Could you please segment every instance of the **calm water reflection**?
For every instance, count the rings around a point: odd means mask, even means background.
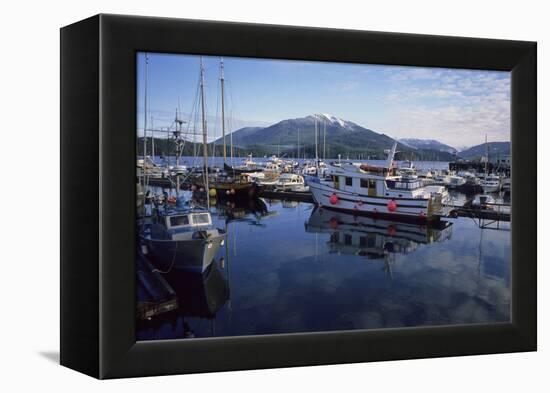
[[[218,227],[227,229],[227,239],[210,268],[202,274],[173,271],[165,277],[177,293],[180,306],[178,311],[165,314],[151,321],[138,323],[138,340],[282,333],[509,321],[510,315],[510,235],[508,223],[500,223],[501,230],[480,229],[474,219],[460,218],[434,226],[421,226],[354,216],[325,210],[313,209],[313,205],[289,202],[259,200],[246,206],[225,205],[214,208],[212,215]]]

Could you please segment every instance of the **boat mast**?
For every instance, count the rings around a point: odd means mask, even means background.
[[[179,166],[180,161],[179,161],[183,151],[182,140],[181,138],[182,126],[185,122],[179,118],[179,100],[178,103],[178,108],[176,108],[176,113],[175,117],[176,129],[173,134],[174,135],[176,151],[175,149],[176,156],[175,159],[176,184],[176,196],[180,195],[179,194],[180,185]]]
[[[208,162],[207,139],[207,130],[205,114],[204,89],[204,72],[203,59],[201,55],[200,60],[200,86],[201,108],[202,123],[203,141],[203,147],[204,169],[204,182],[206,195],[207,207],[209,210],[209,196],[208,173]]]
[[[323,121],[323,159],[325,162],[326,158],[326,123],[327,122]]]
[[[298,146],[297,157],[299,161],[300,158],[300,128],[298,128]]]
[[[154,129],[153,118],[151,115],[151,140],[152,138],[151,145],[151,153],[153,162],[154,162],[155,152],[155,148],[154,133]]]
[[[315,116],[315,121],[314,119],[315,125],[315,165],[317,169],[318,167],[318,131],[317,116]]]
[[[146,135],[147,127],[148,105],[147,95],[148,93],[147,89],[148,87],[148,63],[149,61],[147,52],[145,54],[145,71],[144,94],[144,120],[143,135],[144,133],[143,142],[143,185],[146,186],[147,180],[147,175],[146,177],[147,169],[146,156],[147,146],[147,133]]]
[[[487,133],[485,136],[486,158],[485,156],[485,175],[489,174],[488,173],[488,168],[489,150],[487,140]]]
[[[223,160],[224,166],[226,163],[226,149],[225,126],[225,122],[224,99],[224,66],[223,57],[221,57],[220,60],[220,72],[221,94],[221,105],[222,127],[223,149]]]

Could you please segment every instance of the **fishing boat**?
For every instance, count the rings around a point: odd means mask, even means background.
[[[232,172],[237,174],[248,173],[257,173],[261,172],[265,169],[261,164],[256,162],[252,160],[252,154],[247,156],[247,157],[240,166],[235,166],[231,167],[226,163],[224,163],[224,170],[227,172]]]
[[[351,212],[355,214],[365,214],[423,221],[438,218],[436,214],[443,209],[449,200],[449,195],[444,186],[424,186],[422,180],[405,178],[395,174],[395,169],[393,161],[397,144],[395,142],[388,155],[386,166],[360,165],[347,163],[339,166],[335,165],[329,165],[328,170],[329,179],[310,178],[308,182],[313,198],[317,205],[334,209]]]
[[[232,176],[228,176],[224,174],[210,177],[209,184],[209,189],[211,190],[215,190],[215,195],[221,199],[240,199],[238,200],[252,199],[257,197],[259,193],[258,185],[253,181],[249,175],[243,173],[243,174]],[[201,179],[199,179],[197,183],[202,186]]]
[[[417,171],[412,161],[403,161],[398,167],[398,173],[404,178],[416,179],[418,176]]]
[[[492,193],[499,192],[501,189],[501,179],[498,175],[492,174],[488,174],[480,183],[484,193]]]
[[[279,177],[274,185],[275,190],[284,191],[302,192],[306,192],[310,189],[305,184],[304,177],[300,175],[291,173],[282,173]]]
[[[213,226],[210,213],[206,210],[193,208],[167,208],[158,209],[149,222],[142,225],[140,235],[141,240],[155,265],[164,270],[179,269],[197,271],[204,271],[212,262],[217,252],[224,242],[225,232]]]
[[[456,175],[449,175],[448,178],[448,182],[447,187],[450,189],[458,189],[464,185],[466,184],[466,180],[464,177]]]

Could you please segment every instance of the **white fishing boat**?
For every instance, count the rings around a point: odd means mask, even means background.
[[[309,190],[308,186],[305,185],[304,177],[300,175],[296,174],[288,173],[282,173],[279,177],[274,185],[275,190],[286,191],[301,192],[305,192]]]
[[[493,193],[498,192],[500,191],[502,186],[501,182],[501,178],[497,175],[493,174],[488,174],[480,183],[481,187],[483,188],[483,192],[486,193]]]
[[[204,271],[212,262],[215,255],[224,241],[225,233],[213,226],[210,213],[206,210],[192,209],[158,209],[149,223],[143,225],[140,235],[142,241],[155,264],[166,270],[177,269]]]
[[[183,175],[187,173],[188,171],[188,170],[187,166],[179,164],[178,165],[170,166],[168,168],[171,175]]]
[[[424,186],[422,180],[405,178],[395,174],[395,169],[393,161],[397,144],[395,142],[389,154],[385,166],[346,164],[340,166],[328,165],[328,174],[331,179],[309,179],[308,184],[316,203],[320,206],[361,214],[369,214],[406,219],[421,220],[428,220],[436,217],[436,213],[444,209],[449,200],[449,194],[443,186]]]
[[[437,173],[434,177],[434,184],[438,185],[447,186],[450,184],[450,175],[447,170],[442,170]]]
[[[464,177],[456,175],[449,175],[448,178],[448,182],[447,187],[450,189],[457,189],[461,187],[466,184],[466,180]]]

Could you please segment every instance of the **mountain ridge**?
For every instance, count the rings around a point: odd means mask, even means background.
[[[246,127],[233,132],[233,145],[260,155],[269,154],[286,154],[290,156],[302,156],[315,157],[315,128],[317,123],[318,135],[318,157],[337,158],[338,154],[343,157],[358,158],[384,159],[386,155],[385,150],[391,147],[395,140],[387,135],[359,125],[353,122],[326,113],[324,114],[314,114],[299,118],[285,119],[266,127]],[[447,151],[442,151],[423,147],[413,148],[397,140],[399,150],[403,159],[443,160],[447,161],[453,159],[453,155]],[[213,142],[217,145],[223,142],[220,138]],[[301,148],[298,153],[298,144]]]

